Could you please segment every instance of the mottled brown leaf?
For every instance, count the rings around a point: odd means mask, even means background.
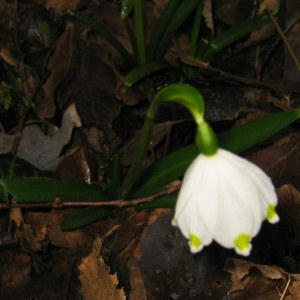
[[[110,274],[110,269],[105,263],[103,259],[99,254],[99,250],[101,249],[102,245],[102,239],[98,238],[94,242],[94,246],[92,251],[90,255],[83,259],[79,267],[80,273],[81,288],[82,294],[84,300],[88,300],[92,299],[97,300],[101,300],[105,299],[110,300],[125,300],[126,298],[123,290],[118,288],[117,287],[118,283],[118,279],[116,274]]]
[[[289,274],[282,269],[265,265],[261,265],[238,259],[229,259],[224,269],[231,274],[232,285],[229,294],[231,300],[244,300],[261,299],[270,300],[279,299],[289,278]]]
[[[250,156],[250,160],[264,169],[267,173],[272,179],[275,185],[278,186],[285,184],[292,184],[299,189],[300,185],[300,179],[299,175],[300,163],[300,148],[300,133],[294,133],[288,135],[276,142],[272,145],[254,153],[254,154]]]
[[[168,145],[168,138],[170,135],[173,126],[180,123],[184,122],[184,119],[179,121],[167,121],[163,123],[155,124],[152,131],[150,141],[148,148],[148,151],[154,151],[154,147],[158,144],[164,139],[166,138],[166,148]],[[136,156],[137,150],[139,144],[142,131],[140,130],[135,133],[133,138],[124,146],[118,151],[120,157],[120,161],[122,165],[126,166],[131,165],[133,161]],[[166,152],[167,148],[165,151]]]
[[[45,7],[48,9],[52,9],[56,11],[59,15],[65,14],[68,9],[78,9],[78,8],[80,4],[80,0],[63,0],[65,1],[59,0],[47,0],[45,4]]]
[[[212,1],[210,0],[206,0],[204,1],[203,12],[203,17],[207,26],[211,31],[211,36],[214,36],[214,25],[213,16],[212,5]]]
[[[35,237],[40,237],[46,234],[48,242],[57,247],[69,248],[74,249],[82,249],[80,250],[88,249],[92,244],[92,236],[81,230],[66,231],[62,231],[59,227],[59,225],[64,218],[66,217],[67,211],[63,212],[54,210],[50,213],[40,212],[29,212],[25,214],[24,218],[26,223],[30,224],[34,233]]]
[[[74,66],[76,58],[76,47],[74,43],[74,37],[75,31],[74,26],[71,22],[67,23],[65,31],[62,34],[57,42],[54,52],[50,59],[48,63],[47,68],[50,74],[43,86],[43,89],[45,97],[43,99],[38,105],[36,109],[37,115],[42,119],[53,118],[55,111],[55,97],[56,91],[59,85],[64,81],[68,79],[68,77]]]

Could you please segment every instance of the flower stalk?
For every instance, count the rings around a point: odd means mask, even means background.
[[[187,84],[179,83],[167,87],[158,92],[147,111],[136,158],[123,182],[120,196],[125,200],[128,196],[130,191],[139,176],[144,158],[148,150],[148,145],[156,114],[161,105],[166,101],[176,102],[186,107],[192,115],[197,125],[195,140],[200,153],[186,171],[176,204],[175,213],[172,224],[178,226],[183,234],[189,241],[191,253],[195,253],[200,251],[204,246],[208,245],[214,240],[224,247],[229,248],[234,248],[239,255],[249,255],[251,248],[251,240],[259,232],[262,222],[266,219],[271,223],[277,222],[279,218],[275,210],[277,203],[277,196],[270,178],[258,167],[250,162],[226,150],[219,148],[216,134],[204,118],[205,105],[201,94],[193,87]]]
[[[204,120],[203,116],[205,108],[203,97],[195,88],[190,85],[182,83],[179,83],[168,86],[157,93],[147,111],[137,152],[136,158],[122,184],[120,197],[126,199],[131,189],[135,183],[139,175],[142,165],[144,159],[148,150],[149,142],[156,115],[163,102],[168,101],[176,102],[186,107],[191,113],[197,124],[202,124]]]

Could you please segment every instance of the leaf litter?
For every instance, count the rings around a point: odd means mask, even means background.
[[[254,239],[253,252],[248,259],[241,259],[232,252],[213,244],[197,255],[191,255],[187,245],[177,229],[169,225],[173,212],[167,208],[138,211],[126,208],[115,218],[105,219],[78,230],[62,232],[58,225],[64,217],[73,213],[76,209],[55,210],[17,210],[10,215],[5,211],[0,211],[0,299],[241,299],[299,299],[300,238],[299,193],[299,125],[295,124],[282,133],[244,154],[268,173],[278,188],[280,223],[273,227],[264,224],[260,234]],[[124,168],[131,162],[142,119],[149,100],[154,92],[150,81],[148,94],[133,89],[125,96],[119,92],[127,66],[117,52],[101,37],[81,23],[66,16],[67,9],[81,9],[113,29],[114,35],[120,39],[130,53],[132,50],[120,18],[116,1],[53,1],[46,1],[45,7],[38,1],[19,3],[19,7],[2,1],[0,6],[1,20],[0,51],[2,76],[1,80],[13,85],[19,77],[23,83],[25,96],[31,101],[37,101],[32,113],[25,110],[16,118],[17,108],[12,108],[10,117],[1,111],[0,155],[15,151],[14,142],[19,139],[16,154],[41,170],[51,170],[60,179],[94,182],[105,178],[112,152],[124,153]],[[213,65],[203,65],[185,56],[188,39],[184,30],[174,42],[179,53],[169,52],[166,57],[171,62],[180,61],[202,71],[205,78],[205,85],[200,79],[195,82],[202,90],[208,106],[208,118],[219,131],[277,111],[299,106],[299,78],[288,52],[278,46],[278,40],[272,40],[272,51],[267,46],[274,30],[270,25],[250,35],[245,43],[224,51]],[[261,1],[258,8],[255,1],[248,2],[220,0],[212,5],[212,1],[205,1],[204,20],[209,35],[223,30],[266,6],[276,8],[279,1]],[[155,132],[154,160],[163,153],[190,141],[187,132],[191,131],[186,122],[174,120],[168,108],[164,108]],[[295,21],[300,10],[298,1],[290,1],[286,14],[290,30],[288,34],[293,48],[299,49],[299,27]],[[43,123],[52,122],[59,131],[51,136],[40,126],[23,123],[37,118]],[[155,1],[147,6],[152,15],[148,22],[154,22],[157,12],[166,5],[166,1]],[[40,28],[44,20],[50,24],[50,36]],[[268,60],[256,60],[259,51],[267,56]],[[179,112],[182,121],[189,117]],[[177,142],[167,146],[167,139]],[[162,76],[163,84],[169,81]],[[83,127],[74,130],[74,125]]]

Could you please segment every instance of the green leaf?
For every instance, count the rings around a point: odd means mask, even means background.
[[[213,57],[215,55],[226,47],[255,30],[261,27],[268,20],[268,16],[265,14],[260,14],[262,15],[257,15],[252,18],[245,21],[231,28],[226,31],[221,35],[211,40],[205,48],[205,52],[199,55],[198,59],[205,62],[209,62]]]
[[[152,57],[159,58],[163,56],[166,51],[168,45],[178,29],[193,11],[199,3],[199,0],[190,0],[188,1],[181,1],[176,10],[172,16],[168,25],[164,31],[160,38],[155,45],[155,49],[153,54]],[[153,47],[150,43],[150,46]],[[151,41],[151,43],[155,43]]]
[[[121,90],[124,93],[126,93],[130,87],[146,77],[156,72],[161,71],[161,70],[171,68],[169,67],[171,66],[166,63],[159,61],[150,61],[150,62],[138,66],[128,73],[125,78],[125,83],[122,85]]]
[[[164,33],[175,13],[177,7],[180,0],[169,0],[167,4],[163,11],[161,12],[160,16],[156,22],[155,26],[151,35],[148,47],[148,57],[151,59],[155,59],[155,51]]]
[[[4,154],[0,155],[0,178],[5,178],[26,177],[42,177],[40,176],[46,177],[47,172],[39,170],[24,160],[13,155],[9,153],[8,154]]]
[[[115,37],[102,25],[88,16],[88,15],[82,13],[76,10],[70,9],[68,11],[71,15],[76,17],[76,18],[89,26],[93,29],[109,42],[120,54],[120,55],[124,57],[128,62],[133,63],[133,59],[131,55]]]
[[[113,216],[115,215],[117,210],[115,208],[109,207],[87,207],[72,215],[67,217],[61,222],[60,227],[63,230],[69,230],[79,228],[100,220],[106,217]]]
[[[96,201],[106,200],[106,197],[101,190],[102,189],[80,182],[64,181],[46,178],[13,178],[9,179],[0,179],[0,187],[4,192],[0,192],[0,196],[5,196],[5,192],[13,196],[17,203],[21,203],[54,202],[55,198],[59,197],[63,202]],[[5,201],[7,197],[3,197],[2,201]]]
[[[300,110],[295,109],[289,111],[277,113],[248,123],[242,126],[231,129],[218,135],[220,147],[231,151],[237,153],[244,151],[253,146],[264,141],[295,121],[300,118]],[[199,153],[198,149],[194,143],[177,151],[169,155],[146,169],[141,176],[137,184],[134,193],[137,193],[141,189],[148,187],[162,186],[167,183],[172,181],[183,175],[188,167]]]
[[[9,195],[8,191],[5,186],[3,186],[0,182],[0,201],[2,201],[8,204],[9,204]]]
[[[122,1],[121,16],[123,20],[127,19],[131,12],[132,12],[134,4],[134,0],[124,0]]]

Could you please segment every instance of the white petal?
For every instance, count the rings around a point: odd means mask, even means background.
[[[223,149],[219,149],[215,155],[211,156],[199,155],[190,166],[186,172],[176,205],[176,210],[174,219],[186,238],[190,239],[191,252],[197,252],[201,250],[203,246],[208,245],[214,239],[223,246],[229,248],[235,248],[238,254],[248,255],[251,249],[251,240],[258,232],[261,226],[262,221],[267,217],[270,222],[275,222],[279,219],[274,209],[277,202],[277,197],[274,188],[270,179],[263,171],[253,164]]]
[[[191,248],[191,252],[197,252],[201,250],[204,246],[209,244],[212,242],[213,238],[209,232],[205,227],[195,208],[196,204],[193,202],[194,200],[198,201],[199,200],[194,198],[186,199],[186,204],[185,209],[175,215],[174,219],[172,223],[178,226],[184,236],[188,239],[190,239],[191,234],[198,237],[201,241],[201,247],[198,247],[198,249]]]
[[[203,221],[216,239],[225,242],[226,237],[235,237],[237,233],[246,232],[251,235],[256,234],[265,215],[263,208],[260,204],[255,193],[253,200],[253,187],[247,180],[245,174],[219,156],[213,163],[208,171],[204,181],[197,187],[199,196],[203,196],[208,199],[203,199],[198,205],[199,213],[203,219]],[[233,239],[229,239],[231,244]],[[258,218],[259,222],[255,222]],[[224,239],[220,238],[221,235]]]

